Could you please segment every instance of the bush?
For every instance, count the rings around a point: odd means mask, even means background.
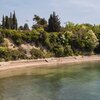
[[[39,41],[40,33],[38,31],[34,30],[32,30],[31,35],[32,42],[35,42],[37,45]]]
[[[23,51],[15,50],[10,50],[10,52],[9,52],[11,57],[11,61],[12,60],[25,59],[26,59],[26,56],[24,52]]]
[[[23,41],[28,42],[26,43],[30,43],[32,41],[31,34],[30,32],[24,32],[23,34],[22,32],[22,37]]]
[[[9,56],[9,54],[8,49],[4,47],[0,47],[0,58],[5,59],[7,59],[5,58]]]
[[[63,57],[64,55],[64,47],[61,45],[56,45],[58,46],[54,46],[53,51],[56,57]]]
[[[12,50],[4,47],[0,47],[0,59],[4,59],[6,61],[12,60],[25,59],[26,57],[25,53],[23,51],[19,50]]]
[[[2,35],[0,35],[0,44],[4,42],[4,39]]]
[[[36,49],[34,48],[30,51],[32,58],[36,59],[39,58],[44,58],[44,54],[40,49]]]
[[[20,33],[15,32],[12,36],[11,38],[14,42],[16,45],[21,45],[23,42],[22,37]]]
[[[67,45],[64,49],[64,56],[72,56],[73,54],[73,50],[72,50],[70,45]]]

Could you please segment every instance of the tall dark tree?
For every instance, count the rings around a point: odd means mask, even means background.
[[[2,26],[0,23],[0,28],[1,30]]]
[[[17,18],[16,17],[15,10],[12,16],[12,13],[10,13],[10,17],[6,16],[3,16],[2,19],[2,29],[16,29],[17,31],[17,25],[18,27],[17,22]]]
[[[5,16],[5,28],[8,29],[10,28],[10,24],[9,17],[7,16]]]
[[[48,21],[48,31],[51,32],[59,32],[61,27],[60,25],[60,21],[58,17],[59,16],[55,14],[55,13],[54,11],[52,15],[51,13],[49,20]]]
[[[13,29],[13,19],[12,21],[13,17],[11,12],[10,14],[10,18],[9,19],[10,25],[10,29]]]
[[[2,21],[2,29],[5,29],[5,19],[3,14]]]
[[[17,25],[18,27],[17,22],[17,20],[16,15],[14,10],[13,19],[12,17],[13,25],[13,29],[16,29],[17,31]]]

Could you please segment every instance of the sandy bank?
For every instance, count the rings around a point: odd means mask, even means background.
[[[34,68],[38,67],[42,67],[46,65],[50,65],[48,66],[60,64],[77,63],[85,62],[94,61],[99,61],[100,59],[100,55],[95,55],[93,56],[78,56],[68,57],[54,58],[49,58],[41,59],[27,60],[22,60],[14,61],[4,62],[0,62],[0,71],[14,69],[23,68],[32,66]]]

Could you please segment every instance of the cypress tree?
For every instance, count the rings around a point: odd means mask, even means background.
[[[8,29],[10,28],[10,24],[9,17],[7,16],[5,16],[5,28]]]
[[[17,25],[18,27],[17,23],[17,20],[16,15],[14,10],[13,19],[12,17],[13,25],[12,24],[13,28],[11,29],[16,29],[17,31]]]
[[[1,30],[2,26],[0,23],[0,28]]]
[[[48,31],[51,32],[53,31],[53,17],[51,13],[48,24]]]
[[[13,29],[13,22],[12,18],[13,20],[12,13],[10,13],[10,19],[9,17],[10,25],[10,29]]]
[[[51,13],[49,20],[48,21],[48,31],[51,32],[59,32],[61,27],[60,25],[60,21],[59,20],[58,15],[54,14],[56,13],[54,11],[52,15]]]
[[[15,10],[12,16],[12,13],[10,13],[10,17],[6,16],[3,16],[2,19],[2,29],[16,29],[17,31],[17,25],[18,27],[17,22],[17,18],[16,17]]]
[[[5,18],[3,14],[2,21],[2,29],[5,29]]]

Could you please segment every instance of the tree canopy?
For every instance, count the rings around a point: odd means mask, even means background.
[[[51,32],[59,32],[61,27],[60,25],[60,21],[58,17],[59,16],[55,14],[55,13],[54,11],[52,15],[51,13],[49,20],[48,21],[48,31]]]
[[[18,25],[17,20],[17,16],[16,18],[15,10],[12,16],[12,13],[10,13],[10,17],[8,16],[4,16],[3,14],[2,21],[2,29],[13,29],[17,30]]]

